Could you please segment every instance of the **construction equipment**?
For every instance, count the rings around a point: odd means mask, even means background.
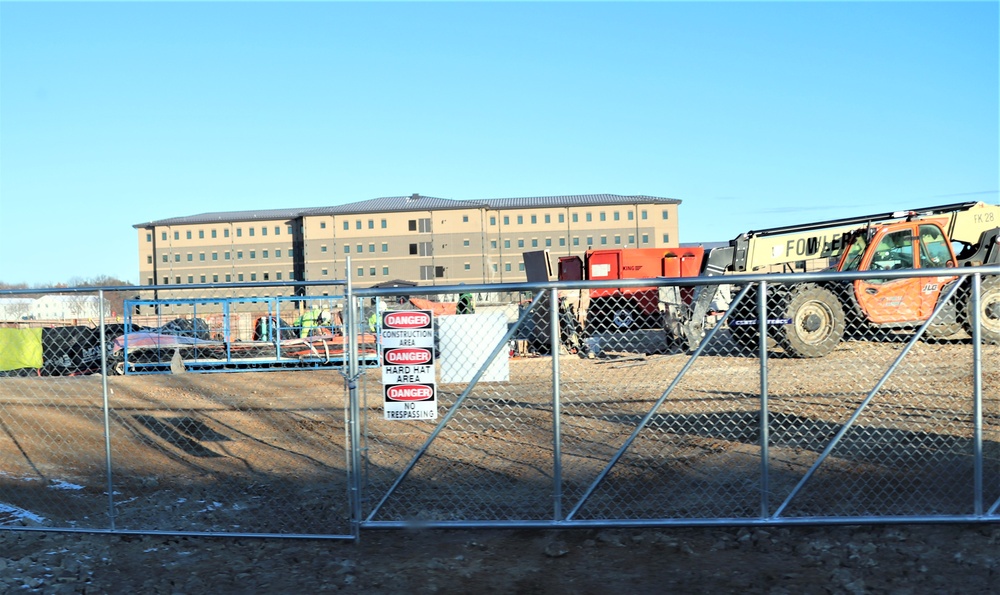
[[[823,357],[842,341],[847,328],[915,328],[926,322],[957,278],[948,268],[1000,263],[1000,206],[973,201],[920,209],[885,213],[742,233],[725,247],[709,250],[700,264],[701,276],[803,269],[809,260],[822,259],[839,271],[942,268],[941,275],[934,277],[853,280],[838,282],[768,284],[768,336],[793,357]],[[692,300],[669,290],[665,299],[665,325],[668,333],[694,350],[703,336],[715,286],[698,287]],[[926,330],[931,337],[946,338],[965,330],[971,333],[970,284],[966,284]],[[986,343],[1000,344],[1000,277],[990,276],[982,279],[980,302],[981,336]],[[735,340],[746,347],[757,345],[755,299],[752,290],[729,316],[729,328]]]
[[[578,256],[560,257],[558,263],[558,277],[559,281],[636,279],[660,277],[698,277],[704,256],[704,248],[700,247],[684,248],[635,248],[588,250],[582,259]],[[585,297],[590,300],[581,300],[580,310],[586,312],[586,327],[589,333],[628,330],[639,328],[661,328],[662,316],[660,309],[660,289],[655,287],[592,288]],[[689,300],[692,292],[686,291],[683,296]]]

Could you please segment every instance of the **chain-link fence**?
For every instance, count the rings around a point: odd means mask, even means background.
[[[328,287],[325,295],[244,296],[220,287],[166,304],[139,299],[120,320],[100,311],[94,319],[7,321],[0,329],[0,528],[157,533],[353,537],[361,527],[430,526],[532,526],[999,520],[1000,473],[1000,268],[994,266],[939,276],[921,273],[767,275],[635,281],[439,287],[399,290]],[[288,362],[278,355],[302,341],[341,346],[342,358],[303,356]],[[176,343],[158,343],[141,357],[115,359],[115,344],[142,354],[138,334],[151,331]],[[222,344],[193,350],[176,336]],[[236,355],[261,348],[253,367]],[[340,317],[307,319],[333,305]],[[151,375],[123,362],[156,364]]]

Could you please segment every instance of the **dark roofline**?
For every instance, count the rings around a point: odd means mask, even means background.
[[[409,196],[383,197],[334,206],[305,208],[223,212],[215,212],[150,221],[133,225],[136,229],[162,226],[244,222],[267,220],[285,220],[311,216],[333,216],[418,211],[435,211],[469,209],[508,210],[539,208],[562,208],[609,205],[624,205],[641,203],[678,205],[682,202],[678,199],[639,195],[627,196],[623,195],[601,194],[514,198],[499,198],[474,201],[430,197],[414,194]]]

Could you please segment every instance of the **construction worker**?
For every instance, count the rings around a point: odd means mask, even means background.
[[[294,325],[300,328],[300,338],[305,338],[309,336],[312,331],[317,325],[320,314],[319,307],[314,305],[311,309],[303,313],[299,318],[295,320]]]
[[[460,293],[458,303],[456,309],[456,314],[473,314],[475,311],[475,306],[473,294],[469,292]]]

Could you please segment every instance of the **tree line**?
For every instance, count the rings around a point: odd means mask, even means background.
[[[89,288],[131,286],[131,283],[108,275],[100,275],[90,279],[85,279],[77,277],[72,278],[67,282],[30,286],[25,283],[9,283],[0,281],[0,290],[11,289],[23,290],[38,289]],[[134,292],[120,291],[105,291],[104,296],[109,303],[111,311],[117,316],[123,315],[124,309],[124,300],[134,298]],[[35,299],[45,294],[41,293],[26,293],[13,296],[0,296],[1,297],[19,297]]]

